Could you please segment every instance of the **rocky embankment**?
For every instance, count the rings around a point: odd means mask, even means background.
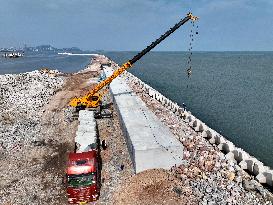
[[[78,121],[70,121],[68,116],[71,116],[71,110],[67,108],[72,97],[84,95],[94,84],[92,78],[97,77],[100,69],[101,61],[99,56],[92,63],[78,73],[66,74],[61,73],[55,70],[43,69],[39,71],[10,75],[0,75],[0,82],[0,165],[0,204],[7,205],[14,204],[18,205],[35,204],[45,204],[60,205],[67,204],[66,187],[63,181],[65,174],[68,153],[74,151],[74,141],[76,129],[78,125]]]
[[[49,103],[50,99],[63,84],[63,78],[56,76],[60,73],[56,70],[48,72],[48,70],[43,70],[11,75],[8,74],[0,76],[0,153],[0,197],[0,204],[29,204],[37,202],[43,198],[42,196],[37,197],[43,188],[42,178],[38,178],[39,172],[44,169],[43,165],[38,162],[43,158],[39,158],[45,155],[47,149],[37,149],[38,147],[43,146],[47,143],[44,139],[43,132],[43,126],[41,122],[42,116],[45,111],[44,106]],[[44,193],[44,200],[46,201],[47,194]]]
[[[0,76],[0,90],[1,88],[0,97],[1,95],[0,102],[1,103],[0,110],[1,114],[0,119],[1,136],[0,140],[2,149],[7,153],[12,152],[16,149],[20,149],[22,145],[39,139],[39,134],[35,128],[39,121],[44,110],[43,106],[49,102],[51,96],[53,96],[57,90],[63,85],[63,79],[55,76],[59,71],[52,71],[51,74],[41,71],[33,71],[33,72],[11,75],[9,74]]]

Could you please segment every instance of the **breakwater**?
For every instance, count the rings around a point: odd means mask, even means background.
[[[0,151],[1,173],[3,177],[0,181],[0,204],[63,204],[67,202],[65,190],[62,181],[68,152],[72,152],[74,148],[75,137],[77,133],[78,121],[70,121],[70,113],[67,107],[70,99],[75,96],[84,95],[85,91],[90,89],[90,79],[97,77],[97,73],[89,72],[93,70],[100,70],[101,65],[106,63],[104,59],[96,58],[85,72],[81,72],[70,75],[59,73],[55,77],[54,73],[40,74],[43,78],[38,78],[33,74],[29,75],[23,74],[28,79],[24,81],[16,75],[9,75],[15,78],[6,85],[1,85],[5,89],[2,93],[3,100],[1,116],[6,110],[8,115],[2,116],[1,127],[2,132]],[[117,109],[111,103],[107,96],[107,102],[113,109],[113,118],[96,119],[99,137],[107,142],[108,148],[101,153],[103,165],[102,170],[102,178],[104,182],[101,191],[101,198],[105,204],[168,204],[172,203],[193,205],[200,204],[250,204],[257,205],[272,204],[259,183],[244,175],[242,169],[238,166],[226,161],[224,153],[219,152],[216,144],[210,144],[205,138],[201,136],[202,132],[197,132],[181,119],[181,115],[176,112],[170,111],[170,106],[164,105],[142,89],[136,90],[131,85],[135,83],[135,87],[140,88],[134,76],[124,75],[121,79],[128,83],[136,95],[145,97],[144,101],[149,109],[154,112],[163,124],[167,124],[171,131],[183,145],[183,158],[186,163],[168,170],[157,169],[144,171],[134,176],[133,169],[122,131],[118,119]],[[110,198],[113,193],[117,195],[114,201]],[[155,111],[151,109],[151,103],[156,107]],[[259,185],[253,185],[252,180]],[[11,101],[16,97],[17,101]],[[31,102],[35,102],[35,108]],[[121,203],[113,203],[115,200]],[[2,80],[7,77],[1,76]],[[161,201],[164,195],[164,202]]]
[[[225,158],[231,161],[235,161],[242,169],[246,170],[255,177],[258,182],[269,185],[269,186],[273,186],[273,171],[270,167],[266,166],[261,162],[254,157],[249,154],[242,149],[237,147],[223,136],[216,131],[207,126],[207,125],[193,115],[188,111],[186,111],[182,108],[176,103],[167,98],[159,92],[148,85],[132,74],[126,71],[125,75],[129,76],[131,80],[141,88],[143,92],[145,92],[151,97],[159,102],[170,110],[178,116],[185,122],[193,129],[197,132],[201,133],[203,137],[207,139],[211,144],[215,145],[225,154]]]

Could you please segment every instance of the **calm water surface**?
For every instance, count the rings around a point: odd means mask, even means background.
[[[186,74],[188,53],[183,52],[151,52],[144,57],[129,71],[159,91],[166,96],[179,104],[185,103],[190,111],[209,126],[221,133],[228,139],[234,143],[270,166],[273,167],[273,52],[194,52],[192,58],[192,76],[189,80]],[[0,74],[25,72],[45,67],[55,68],[64,72],[72,72],[77,71],[85,67],[90,61],[90,56],[62,56],[54,54],[42,54],[38,55],[31,55],[12,60],[0,58]],[[133,57],[137,53],[133,52],[105,52],[104,54],[110,57],[115,61],[120,64]]]
[[[15,73],[26,72],[31,71],[45,67],[55,69],[57,69],[64,72],[72,72],[77,71],[83,68],[89,63],[90,63],[90,56],[77,56],[59,55],[55,53],[39,53],[41,54],[33,53],[27,53],[24,57],[12,59],[8,58],[4,58],[0,56],[0,74]]]

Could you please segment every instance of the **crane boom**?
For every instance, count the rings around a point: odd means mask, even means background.
[[[113,74],[98,84],[82,98],[74,98],[70,103],[70,105],[75,107],[79,105],[83,105],[88,108],[88,101],[91,101],[93,96],[97,93],[103,88],[112,82],[112,81],[126,70],[130,68],[136,62],[140,59],[146,54],[159,44],[171,34],[188,21],[190,20],[194,21],[198,19],[198,17],[192,15],[192,13],[188,13],[186,17],[182,19],[176,24],[166,32],[148,46],[136,55],[131,59],[125,63],[123,65],[113,72]]]

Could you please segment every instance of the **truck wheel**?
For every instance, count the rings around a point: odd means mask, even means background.
[[[101,145],[103,150],[106,150],[107,149],[107,145],[105,140],[102,140]]]

